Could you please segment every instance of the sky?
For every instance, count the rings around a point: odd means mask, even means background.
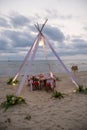
[[[38,23],[41,28],[41,23],[42,25],[47,18],[48,20],[43,30],[43,34],[47,37],[54,48],[58,55],[64,59],[82,59],[86,60],[87,58],[87,0],[36,0],[0,0],[0,60],[23,60],[28,51],[33,43],[38,33],[37,28],[36,30],[35,25],[38,21]],[[52,52],[48,49],[47,50],[47,54],[50,59],[54,59],[55,58]],[[43,57],[42,53],[42,49],[40,48],[38,52],[37,57],[38,59],[42,59]]]

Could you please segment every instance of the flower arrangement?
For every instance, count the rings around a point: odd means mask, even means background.
[[[51,87],[51,84],[50,83],[46,83],[46,87]]]
[[[19,96],[19,97],[16,96],[12,94],[11,95],[7,95],[6,97],[6,101],[2,102],[0,106],[3,108],[5,108],[4,110],[5,112],[8,108],[17,104],[25,103],[26,105],[25,99]]]
[[[17,80],[13,81],[13,77],[9,78],[9,80],[7,82],[7,84],[11,85],[15,85],[20,82],[16,79]]]
[[[52,91],[51,84],[50,83],[46,83],[45,89],[48,93],[48,91]]]
[[[55,91],[53,93],[53,97],[61,99],[62,98],[64,98],[63,94],[61,92]]]

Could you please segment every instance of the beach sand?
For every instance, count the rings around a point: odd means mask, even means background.
[[[0,130],[87,130],[87,95],[78,93],[73,93],[73,91],[76,87],[72,82],[68,75],[64,74],[56,74],[60,79],[62,81],[57,81],[56,85],[57,85],[56,89],[61,92],[65,93],[65,95],[63,99],[56,99],[52,97],[52,93],[51,92],[41,91],[34,91],[30,92],[29,90],[29,86],[25,85],[21,93],[21,94],[26,100],[27,104],[23,104],[17,105],[8,109],[6,112],[5,111],[4,113],[2,108],[0,108]],[[4,101],[7,94],[9,94],[16,93],[19,85],[13,86],[7,85],[6,83],[8,79],[8,77],[0,77],[0,103]],[[86,86],[87,86],[87,72],[78,72],[76,76],[77,80],[81,86],[82,84]]]

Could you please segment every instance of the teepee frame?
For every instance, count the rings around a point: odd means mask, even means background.
[[[53,53],[56,57],[57,59],[61,64],[66,71],[70,77],[72,81],[76,86],[77,88],[78,86],[78,84],[75,78],[65,65],[56,52],[52,46],[49,41],[42,33],[42,31],[45,25],[48,20],[48,18],[44,23],[41,28],[40,28],[38,24],[39,23],[35,24],[35,26],[37,29],[39,33],[38,34],[33,44],[25,57],[23,62],[20,67],[13,80],[14,81],[15,81],[19,74],[23,66],[26,62],[29,57],[30,59],[28,63],[28,68],[26,70],[22,80],[20,84],[17,92],[16,95],[19,96],[22,89],[24,85],[27,78],[27,74],[28,75],[31,68],[32,63],[35,57],[39,43],[42,38],[43,38],[44,42],[47,44],[48,44],[49,47]]]

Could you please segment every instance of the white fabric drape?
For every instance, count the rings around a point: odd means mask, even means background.
[[[37,40],[36,40],[32,49],[31,52],[32,53],[31,58],[28,64],[28,66],[25,73],[23,78],[21,82],[17,92],[16,95],[19,96],[22,89],[26,80],[28,75],[31,68],[32,63],[35,57],[35,56],[38,46],[40,38],[40,34],[37,38]]]
[[[33,44],[25,57],[24,60],[21,65],[14,78],[13,79],[14,82],[17,78],[22,68],[26,62],[27,60],[30,56],[30,54],[32,50],[34,47],[34,43],[36,42],[39,35],[38,34]]]
[[[77,81],[76,82],[75,78],[67,68],[58,55],[50,43],[47,38],[43,35],[43,37],[46,43],[48,43],[49,46],[52,51],[59,61],[68,74],[70,77],[73,83],[78,87],[79,87]]]

